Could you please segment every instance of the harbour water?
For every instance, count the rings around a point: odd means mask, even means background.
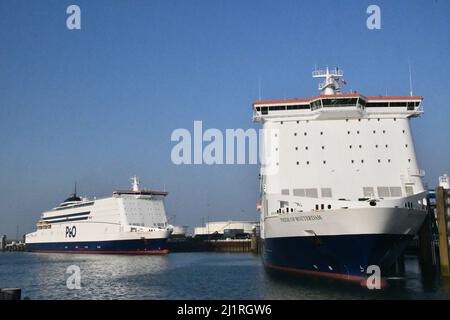
[[[33,299],[190,299],[450,299],[450,286],[438,279],[422,278],[417,260],[414,256],[406,256],[406,270],[404,276],[389,280],[389,288],[381,290],[371,290],[352,284],[327,281],[320,279],[303,278],[267,273],[263,267],[260,257],[249,253],[174,253],[162,256],[110,255],[100,255],[42,254],[22,252],[0,253],[0,287],[22,287],[22,297]],[[69,290],[66,283],[70,274],[66,273],[67,268],[72,265],[79,266],[81,273],[81,289]]]

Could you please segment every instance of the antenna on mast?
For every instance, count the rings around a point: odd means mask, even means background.
[[[411,66],[409,58],[408,59],[409,76],[409,82],[410,96],[413,96],[412,80]]]
[[[259,96],[259,100],[263,99],[261,98],[262,94],[261,81],[261,77],[259,77],[258,80],[258,86]]]
[[[132,182],[132,190],[136,192],[141,190],[139,188],[140,182],[139,178],[135,175],[131,178]]]
[[[337,67],[331,70],[327,66],[325,70],[315,70],[311,73],[313,78],[322,78],[325,80],[320,83],[318,88],[322,93],[326,95],[335,94],[341,92],[339,84],[339,80],[343,75],[343,71]]]
[[[74,194],[76,197],[77,193],[77,181],[75,181],[74,188]]]

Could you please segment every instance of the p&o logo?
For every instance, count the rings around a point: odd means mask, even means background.
[[[66,228],[65,237],[68,238],[72,238],[76,237],[77,229],[76,231],[76,226],[71,227],[67,226]]]

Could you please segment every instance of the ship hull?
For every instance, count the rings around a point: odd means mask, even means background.
[[[143,239],[121,240],[97,241],[67,242],[56,242],[34,243],[27,243],[26,247],[27,251],[33,252],[56,253],[66,253],[89,254],[166,254],[169,252],[166,247],[166,238],[162,239]]]
[[[365,280],[374,271],[368,270],[369,266],[378,266],[383,274],[393,265],[420,228],[426,215],[425,211],[394,208],[361,208],[357,209],[341,209],[317,212],[284,214],[264,219],[264,239],[263,260],[266,267],[277,270],[358,282]]]
[[[373,234],[356,234],[352,235],[343,235],[304,237],[271,238],[264,241],[263,261],[266,267],[275,270],[312,276],[317,276],[357,282],[359,283],[367,279],[367,271],[369,266],[374,265],[379,266],[381,271],[385,271],[394,264],[397,258],[404,250],[408,243],[412,239],[413,235]]]

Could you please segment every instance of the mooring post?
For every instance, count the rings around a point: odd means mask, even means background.
[[[446,192],[443,187],[438,187],[436,190],[436,207],[438,223],[439,235],[439,245],[440,263],[441,275],[444,277],[450,277],[450,269],[448,241],[448,230],[446,208]]]
[[[435,219],[434,212],[434,206],[432,207],[429,203],[427,200],[428,210],[427,215],[421,228],[419,231],[419,249],[418,254],[419,262],[423,273],[430,274],[436,272],[436,261],[434,252],[433,231],[433,220]]]

